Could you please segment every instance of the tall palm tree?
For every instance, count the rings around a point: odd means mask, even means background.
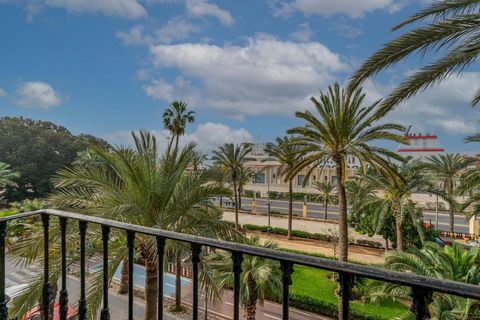
[[[475,163],[475,159],[461,155],[458,153],[454,154],[450,153],[447,154],[435,155],[428,157],[423,166],[432,183],[441,183],[442,190],[438,194],[441,198],[449,204],[449,230],[454,233],[454,208],[458,205],[456,198],[459,193],[459,189],[461,174],[470,166]]]
[[[213,173],[209,170],[188,173],[187,168],[190,164],[194,149],[192,145],[188,145],[179,152],[170,148],[163,155],[159,154],[155,138],[150,133],[142,131],[139,135],[133,134],[135,149],[122,147],[109,151],[96,149],[96,153],[104,160],[105,167],[94,168],[76,167],[61,170],[54,180],[57,191],[48,198],[53,206],[109,219],[167,230],[176,231],[216,238],[232,239],[236,232],[226,223],[221,220],[222,213],[214,208],[208,210],[195,205],[210,197],[229,192],[225,187],[212,181]],[[146,304],[145,319],[152,319],[156,316],[157,294],[157,265],[154,238],[138,234],[135,240],[136,250],[146,265]],[[109,270],[111,276],[127,254],[124,232],[113,231],[110,245]],[[101,300],[102,270],[94,274],[87,293],[89,304],[89,316],[94,317]],[[24,241],[18,251],[25,259],[26,263],[34,261],[44,244],[40,233]],[[60,274],[59,234],[58,225],[54,223],[51,229],[52,239],[51,251],[52,267],[51,281],[56,283]],[[30,295],[20,300],[14,309],[20,314],[40,298],[42,281],[40,277],[34,283]],[[88,239],[101,239],[101,229],[93,225],[88,228]],[[78,236],[78,227],[73,223],[68,229],[73,244]],[[92,242],[92,250],[100,249]],[[78,259],[78,255],[74,255],[71,260]],[[168,241],[167,246],[175,246]]]
[[[395,173],[390,167],[390,163],[384,158],[402,159],[399,155],[380,147],[370,145],[371,142],[386,140],[401,143],[405,143],[405,137],[394,133],[405,131],[403,126],[391,123],[377,123],[385,115],[378,107],[380,100],[368,106],[363,106],[365,95],[360,88],[352,92],[346,92],[338,83],[330,87],[327,93],[320,92],[320,99],[310,98],[315,107],[316,115],[309,111],[301,112],[296,112],[296,116],[306,122],[304,126],[291,129],[287,132],[299,135],[299,144],[303,146],[303,150],[306,155],[289,174],[289,179],[305,168],[309,168],[304,179],[304,184],[316,166],[322,166],[329,160],[333,160],[336,166],[338,195],[339,199],[339,260],[348,261],[348,236],[347,213],[346,192],[345,188],[347,156],[354,156],[358,158],[363,169],[367,164],[385,171]],[[339,320],[343,317],[342,303],[339,303]]]
[[[440,57],[415,72],[396,88],[382,104],[383,110],[387,112],[397,105],[419,92],[439,82],[453,73],[460,73],[477,59],[480,52],[479,40],[480,30],[479,22],[480,16],[479,10],[480,6],[480,0],[447,0],[432,2],[429,6],[393,27],[394,31],[410,26],[415,23],[430,19],[431,22],[411,29],[402,35],[388,42],[370,57],[365,62],[354,74],[349,83],[349,89],[357,87],[369,77],[416,53],[423,55],[430,53],[437,55],[439,51],[443,53]],[[480,90],[475,93],[471,105],[476,105],[480,100]]]
[[[165,128],[170,131],[172,136],[169,144],[172,145],[173,140],[175,139],[175,149],[179,148],[178,147],[180,135],[181,136],[185,134],[185,130],[187,123],[193,123],[195,120],[195,111],[187,111],[188,104],[180,101],[174,101],[170,104],[169,108],[164,111],[163,116],[163,123]]]
[[[267,154],[269,158],[264,161],[269,161],[269,159],[273,159],[280,163],[281,167],[279,173],[289,185],[288,230],[287,239],[291,240],[292,234],[293,208],[293,182],[294,176],[288,178],[288,173],[298,164],[302,157],[301,146],[295,143],[295,138],[291,136],[286,136],[282,137],[277,137],[275,143],[267,143],[264,150]]]
[[[347,197],[347,201],[351,207],[351,211],[356,213],[360,212],[365,204],[371,200],[375,198],[375,189],[374,185],[365,179],[361,179],[362,171],[359,171],[356,177],[345,182],[345,185]]]
[[[348,239],[346,193],[345,188],[347,156],[356,156],[365,170],[367,164],[388,172],[395,173],[386,157],[401,160],[400,156],[386,149],[371,145],[368,143],[385,140],[405,143],[405,138],[394,132],[401,132],[405,130],[403,126],[391,123],[377,123],[384,115],[378,107],[379,101],[364,107],[365,95],[360,88],[351,93],[341,88],[338,83],[329,87],[327,94],[321,91],[319,100],[313,97],[311,99],[315,107],[316,115],[309,111],[295,113],[297,117],[305,121],[305,126],[290,129],[289,133],[298,134],[298,141],[306,155],[289,174],[290,178],[305,168],[309,168],[303,181],[307,181],[316,166],[321,166],[330,159],[334,161],[336,167],[339,202],[339,248],[341,261],[347,261],[348,255]]]
[[[202,164],[207,160],[207,155],[204,153],[200,151],[195,151],[193,156],[191,164],[193,171],[197,171]]]
[[[245,310],[245,320],[255,320],[257,302],[262,305],[267,297],[281,299],[282,285],[282,279],[279,262],[256,256],[244,255],[241,267],[242,272],[240,278],[240,300]],[[208,257],[210,263],[217,273],[215,277],[218,288],[222,290],[233,288],[233,278],[231,253],[219,250],[214,254]],[[246,244],[276,250],[278,247],[274,242],[268,241],[262,244],[259,237],[254,237],[245,240]]]
[[[442,279],[446,279],[466,283],[480,285],[480,268],[478,262],[480,258],[479,250],[477,248],[466,251],[461,245],[454,243],[453,247],[446,246],[443,248],[433,243],[428,243],[421,249],[413,248],[406,252],[391,252],[386,258],[385,267],[393,270]],[[480,315],[480,303],[477,301],[436,292],[433,295],[432,303],[429,305],[430,319],[438,320],[449,319],[477,319]],[[392,298],[402,300],[411,299],[411,292],[409,288],[395,284],[391,284],[374,282],[370,287],[368,300],[373,301]],[[413,313],[404,318],[407,319],[414,319]]]
[[[0,162],[0,188],[3,188],[10,185],[15,184],[14,179],[20,176],[20,174],[19,173],[12,170],[11,171],[10,165],[6,164],[7,163]]]
[[[320,193],[319,198],[321,197],[323,198],[324,206],[324,219],[327,220],[328,216],[328,204],[330,200],[337,192],[336,186],[332,182],[328,181],[315,181],[313,184],[314,188],[317,189]]]
[[[366,174],[362,174],[360,178],[375,187],[376,190],[381,191],[383,195],[375,199],[370,200],[369,203],[376,203],[377,207],[375,221],[377,232],[381,229],[387,217],[386,215],[390,212],[394,215],[397,243],[397,251],[404,251],[404,244],[402,228],[402,223],[405,218],[405,211],[410,212],[412,210],[404,210],[410,201],[410,197],[413,192],[417,192],[425,188],[427,182],[423,175],[421,170],[422,166],[418,161],[409,161],[401,165],[391,164],[396,174],[392,175],[384,171],[369,170]],[[408,217],[413,220],[414,225],[418,227],[417,231],[422,238],[423,233],[415,216]],[[398,179],[399,175],[403,179]]]
[[[244,165],[249,160],[248,156],[251,151],[251,145],[244,143],[240,144],[226,143],[224,145],[220,146],[218,150],[214,150],[213,153],[212,159],[216,165],[223,169],[224,171],[229,173],[233,185],[235,208],[235,227],[238,231],[239,228],[238,217],[238,212],[239,208],[238,203],[238,175],[240,167]]]

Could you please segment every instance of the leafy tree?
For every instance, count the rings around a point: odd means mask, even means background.
[[[428,243],[421,249],[413,248],[407,252],[392,252],[386,259],[385,267],[397,271],[411,273],[441,279],[446,279],[470,284],[479,285],[480,281],[479,252],[477,248],[466,250],[460,245],[456,243],[451,247],[447,246],[443,248],[433,243]],[[462,298],[437,292],[435,292],[432,298],[432,302],[429,306],[430,315],[429,319],[441,320],[446,319],[478,319],[480,316],[480,303],[475,300]],[[410,293],[410,288],[391,283],[385,283],[373,282],[370,287],[369,294],[369,300],[373,301],[392,298],[402,300],[411,299]],[[407,318],[414,319],[414,315],[410,314]]]
[[[439,51],[446,51],[443,55],[412,74],[394,90],[382,104],[382,108],[387,112],[397,105],[419,92],[439,82],[453,73],[460,73],[477,59],[480,52],[479,39],[480,30],[478,25],[480,1],[476,0],[448,0],[433,2],[426,8],[408,18],[399,24],[393,27],[394,31],[428,19],[433,21],[411,29],[402,35],[388,42],[379,50],[366,60],[362,66],[355,72],[349,83],[349,89],[357,87],[369,77],[416,53],[420,53],[423,56],[429,53],[437,55]],[[476,105],[480,99],[480,90],[475,93],[471,105]]]
[[[174,149],[178,149],[179,140],[180,136],[184,135],[187,123],[193,123],[195,120],[195,111],[187,111],[188,104],[180,101],[174,101],[170,104],[169,108],[164,111],[163,116],[163,123],[165,128],[170,131],[172,137],[170,141],[170,146],[175,138],[175,145]]]
[[[139,135],[132,133],[136,148],[117,147],[110,152],[95,148],[96,153],[102,158],[106,166],[91,168],[79,167],[67,168],[60,171],[54,180],[57,190],[49,199],[54,207],[59,207],[89,215],[167,230],[182,232],[227,240],[231,240],[236,234],[229,224],[221,220],[222,213],[213,206],[207,210],[195,205],[210,197],[229,191],[222,186],[212,181],[212,170],[204,170],[190,173],[185,169],[190,165],[193,154],[193,145],[188,145],[179,152],[168,149],[165,154],[160,155],[154,138],[150,133],[142,131]],[[146,304],[145,319],[152,319],[156,316],[157,296],[157,276],[156,245],[155,238],[138,234],[135,240],[136,250],[146,266]],[[113,231],[110,244],[109,274],[113,275],[123,259],[128,256],[124,232]],[[87,294],[89,318],[94,318],[101,301],[102,269],[92,275]],[[27,264],[34,262],[43,245],[43,239],[40,231],[24,241],[17,251]],[[59,249],[59,227],[53,220],[51,231],[52,244],[50,248],[51,264],[51,283],[57,283],[61,268]],[[41,294],[42,280],[40,276],[32,284],[28,292],[17,300],[14,308],[20,315],[37,302]],[[69,244],[73,247],[78,241],[78,224],[71,224],[68,229]],[[88,229],[87,239],[101,239],[101,229],[97,226],[91,225]],[[102,242],[92,242],[90,247],[93,252],[99,251]],[[69,256],[69,263],[75,262],[79,255]],[[167,242],[168,249],[174,248],[178,244]],[[71,248],[72,252],[78,252],[78,248]]]
[[[248,156],[251,151],[251,147],[250,144],[241,144],[225,143],[224,145],[220,146],[218,150],[214,150],[213,153],[212,159],[216,165],[226,172],[228,172],[233,185],[235,208],[235,227],[238,231],[239,228],[238,217],[238,212],[239,208],[238,203],[238,176],[240,168],[249,160]]]
[[[448,203],[449,207],[449,230],[454,233],[454,210],[458,205],[456,198],[459,194],[458,186],[460,185],[461,175],[468,167],[475,163],[475,159],[461,155],[458,153],[455,154],[449,153],[447,154],[435,155],[428,157],[426,161],[423,165],[428,177],[433,184],[440,183],[442,187],[438,195]]]
[[[288,178],[288,173],[298,164],[302,157],[301,146],[295,143],[295,139],[293,137],[285,136],[276,138],[276,143],[268,143],[265,148],[265,151],[270,158],[272,158],[281,164],[279,175],[283,177],[286,183],[288,181],[289,186],[288,201],[289,199],[288,224],[288,230],[287,239],[291,240],[292,234],[293,208],[293,176]]]
[[[15,184],[14,180],[20,176],[21,175],[17,172],[11,170],[10,165],[0,162],[0,188],[4,188]]]
[[[321,195],[318,196],[323,198],[324,206],[324,219],[327,220],[328,210],[328,204],[331,199],[337,192],[336,187],[332,182],[328,181],[316,181],[314,183],[313,182],[314,188],[318,190],[320,194]]]
[[[271,260],[256,256],[244,255],[241,267],[242,271],[240,278],[240,300],[245,310],[245,320],[255,320],[256,309],[257,303],[263,304],[266,297],[281,299],[282,285],[282,280],[280,266],[277,261]],[[215,277],[217,286],[220,291],[233,287],[232,261],[230,252],[219,250],[207,258],[209,262],[216,271]],[[259,246],[274,250],[279,247],[269,240],[262,244],[259,237],[254,237],[245,240],[248,245]]]
[[[103,140],[89,135],[82,135],[76,136],[72,134],[65,128],[50,122],[31,120],[33,119],[2,117],[0,123],[0,162],[9,163],[13,171],[20,172],[20,176],[14,179],[15,185],[8,186],[6,195],[9,200],[22,200],[26,198],[45,197],[52,189],[51,178],[57,170],[71,165],[77,154],[91,146],[98,146],[108,148],[109,144]]]
[[[375,187],[369,182],[364,179],[359,178],[363,172],[359,171],[356,177],[345,182],[345,186],[347,195],[347,201],[352,208],[351,212],[361,212],[362,207],[373,199],[375,198]]]
[[[306,155],[289,174],[289,179],[305,168],[309,168],[304,180],[306,182],[316,166],[321,166],[330,159],[335,162],[337,175],[337,185],[339,200],[339,248],[341,261],[348,261],[348,233],[345,183],[346,177],[346,164],[347,156],[355,156],[361,161],[363,169],[367,164],[391,172],[390,163],[384,158],[400,159],[398,155],[386,149],[370,145],[371,142],[384,140],[404,143],[406,138],[393,132],[404,132],[404,126],[390,123],[377,124],[384,114],[377,107],[380,100],[368,106],[364,106],[365,95],[360,88],[350,93],[340,87],[339,83],[329,87],[328,93],[321,92],[319,101],[313,97],[311,99],[315,107],[316,115],[308,111],[295,113],[297,117],[305,121],[305,126],[290,129],[288,133],[297,134],[299,143]]]

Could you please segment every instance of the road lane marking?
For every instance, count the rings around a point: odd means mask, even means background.
[[[225,304],[232,306],[233,306],[233,303],[226,301]]]
[[[166,284],[166,285],[171,287],[175,288],[175,285],[174,285],[167,283]]]
[[[282,320],[281,319],[275,316],[265,313],[264,312],[264,316],[274,319],[278,320]]]

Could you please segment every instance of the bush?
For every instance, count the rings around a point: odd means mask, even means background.
[[[364,246],[372,247],[377,248],[381,248],[383,247],[382,243],[375,241],[364,239],[358,239],[356,242],[356,244]]]

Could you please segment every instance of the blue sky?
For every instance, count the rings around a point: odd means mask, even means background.
[[[206,151],[226,141],[237,142],[248,140],[269,141],[299,123],[293,116],[294,111],[312,108],[308,98],[336,81],[344,83],[356,67],[384,42],[396,35],[389,32],[390,27],[427,4],[428,0],[247,0],[241,1],[177,0],[0,0],[0,116],[23,116],[56,122],[65,126],[75,133],[91,133],[118,144],[127,142],[130,130],[146,129],[154,130],[163,142],[166,135],[162,128],[161,113],[173,98],[187,102],[197,113],[197,122],[189,127],[184,141],[193,141]],[[469,107],[468,101],[480,82],[480,73],[473,67],[460,78],[452,78],[407,102],[390,115],[390,119],[406,125],[413,124],[415,132],[435,133],[440,136],[444,147],[451,151],[476,150],[476,145],[463,145],[462,138],[479,130],[479,110]],[[364,84],[368,99],[372,101],[386,95],[405,75],[420,66],[418,59],[413,57]]]

